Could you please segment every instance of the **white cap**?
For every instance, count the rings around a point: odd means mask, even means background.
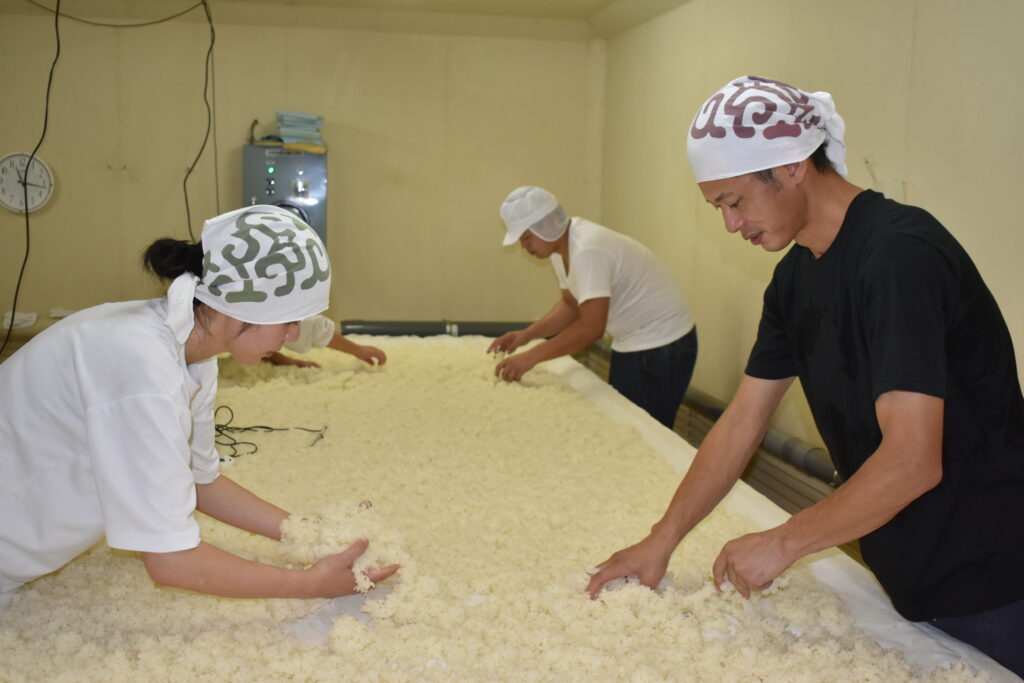
[[[540,187],[532,186],[524,186],[513,190],[503,202],[500,209],[501,216],[507,227],[507,232],[502,245],[507,246],[516,242],[526,230],[560,208],[558,201],[554,195]]]

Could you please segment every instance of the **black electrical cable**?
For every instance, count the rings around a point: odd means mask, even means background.
[[[228,405],[221,405],[215,409],[214,416],[215,444],[231,451],[230,453],[221,457],[221,461],[233,460],[244,455],[251,455],[258,451],[258,447],[254,442],[238,440],[233,434],[241,432],[267,432],[297,430],[313,433],[318,436],[308,446],[313,446],[324,437],[327,426],[317,429],[301,427],[274,427],[262,425],[257,425],[240,427],[230,425],[234,418],[233,410]],[[218,416],[222,411],[227,411],[227,419],[223,422],[218,422]]]
[[[59,1],[56,9],[51,9],[33,0],[24,0],[39,8],[78,22],[95,26],[117,28],[134,28],[155,25],[173,20],[197,8],[202,7],[206,16],[210,32],[210,43],[205,62],[203,94],[203,99],[207,112],[207,126],[200,149],[192,163],[187,168],[183,183],[183,189],[188,233],[192,241],[196,241],[192,226],[187,184],[193,170],[200,160],[213,130],[214,153],[215,193],[216,212],[220,213],[219,165],[218,161],[217,136],[212,124],[215,108],[215,91],[212,106],[209,95],[211,82],[215,83],[213,52],[215,40],[215,31],[208,0],[202,0],[182,11],[163,18],[144,22],[116,24],[86,20],[59,12]]]
[[[99,22],[83,19],[66,14],[59,13],[59,0],[57,4],[57,10],[51,9],[34,0],[25,0],[26,2],[46,11],[50,12],[54,12],[67,19],[94,26],[117,28],[132,28],[149,26],[170,21],[183,15],[205,4],[201,1],[193,5],[182,11],[164,18],[138,23],[128,23],[120,24]]]
[[[25,168],[25,174],[21,181],[24,193],[25,233],[25,250],[17,281],[11,309],[11,319],[3,343],[0,347],[0,358],[7,347],[14,327],[14,319],[17,309],[17,303],[24,274],[30,254],[30,212],[28,197],[28,176],[37,153],[45,139],[48,125],[48,118],[50,97],[55,69],[60,56],[61,49],[59,28],[60,6],[60,0],[57,0],[56,9],[54,13],[54,29],[56,41],[56,49],[54,58],[50,68],[45,97],[43,128],[39,139],[32,151]]]
[[[212,129],[213,147],[214,181],[215,203],[215,209],[216,215],[221,215],[219,175],[219,156],[217,127],[215,124]],[[217,110],[216,97],[216,82],[215,53],[211,57],[211,66],[210,71],[211,79],[212,107],[214,114]]]
[[[210,32],[210,42],[205,62],[203,94],[203,99],[207,113],[207,125],[202,144],[194,160],[187,170],[183,182],[183,188],[186,212],[186,219],[188,232],[193,242],[197,241],[192,230],[187,185],[190,175],[202,156],[211,132],[213,115],[208,94],[212,69],[212,58],[215,41],[215,31],[208,0],[202,0],[202,5],[207,18]]]

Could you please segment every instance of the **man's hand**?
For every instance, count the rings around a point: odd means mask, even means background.
[[[352,570],[352,565],[367,549],[369,542],[365,539],[361,539],[341,553],[323,558],[310,567],[307,572],[315,583],[318,597],[330,598],[356,593],[356,578]],[[395,564],[386,567],[369,569],[365,571],[366,576],[374,583],[384,580],[399,570],[399,565]]]
[[[538,363],[533,358],[529,351],[522,353],[507,357],[498,363],[495,368],[495,375],[505,381],[518,381],[530,370]]]
[[[380,349],[376,347],[368,345],[360,345],[351,353],[358,359],[370,365],[374,365],[381,366],[385,364],[387,360],[386,354]]]
[[[523,330],[508,332],[494,340],[487,349],[487,353],[512,353],[529,340],[524,339]]]
[[[619,551],[597,567],[601,570],[592,576],[586,590],[592,599],[596,598],[601,589],[610,581],[621,578],[636,577],[644,585],[652,589],[656,588],[666,572],[669,559],[674,548],[668,548],[653,537],[648,537],[634,545]]]
[[[774,580],[798,558],[788,556],[785,550],[782,535],[778,528],[761,532],[748,534],[728,542],[723,548],[713,566],[713,576],[716,587],[720,591],[725,581],[729,581],[740,593],[744,598],[749,598],[752,591],[764,590],[770,587]]]

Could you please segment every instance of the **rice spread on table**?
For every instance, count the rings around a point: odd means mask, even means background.
[[[969,680],[975,676],[962,662],[930,672],[915,671],[897,650],[885,650],[853,623],[838,595],[798,562],[771,591],[743,600],[736,592],[719,594],[710,581],[710,568],[724,541],[755,529],[751,522],[718,509],[684,540],[659,591],[623,581],[592,602],[584,591],[593,565],[644,536],[672,496],[680,476],[627,425],[612,420],[540,365],[516,385],[496,381],[484,339],[375,340],[388,354],[388,364],[374,369],[336,351],[318,350],[306,355],[323,366],[321,370],[263,365],[250,369],[224,359],[217,405],[231,406],[234,425],[328,428],[322,435],[300,430],[237,433],[259,449],[226,462],[221,471],[262,497],[292,512],[280,543],[246,533],[199,515],[204,540],[241,556],[300,567],[363,536],[371,543],[360,566],[399,562],[403,569],[367,594],[330,601],[222,599],[154,586],[136,553],[109,550],[102,542],[58,572],[21,588],[0,618],[0,680],[111,681],[431,680],[823,681]]]

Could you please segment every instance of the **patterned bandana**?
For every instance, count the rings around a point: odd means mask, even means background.
[[[202,239],[204,254],[202,280],[187,272],[175,279],[168,292],[168,323],[182,343],[193,327],[192,296],[214,309],[237,320],[254,324],[275,324],[299,321],[323,311],[328,307],[331,276],[329,261],[323,244],[318,236],[307,224],[287,210],[272,206],[250,206],[207,220],[204,225]]]
[[[784,83],[754,76],[745,76],[733,80],[709,98],[700,109],[692,122],[687,141],[688,156],[697,182],[733,177],[808,159],[824,142],[826,155],[840,175],[846,176],[844,133],[846,124],[837,112],[831,95],[826,92],[807,93]]]

